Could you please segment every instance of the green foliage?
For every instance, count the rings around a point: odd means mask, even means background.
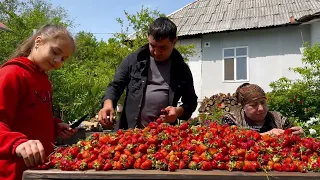
[[[101,99],[107,86],[112,80],[115,72],[122,60],[132,52],[148,42],[146,37],[148,25],[156,18],[164,15],[157,11],[142,7],[140,11],[135,14],[130,14],[125,11],[126,21],[122,20],[118,18],[117,21],[121,27],[121,31],[113,35],[107,42],[103,41],[98,41],[92,33],[79,32],[74,38],[77,46],[76,51],[72,57],[66,62],[63,68],[49,73],[49,76],[53,86],[53,105],[56,116],[60,116],[65,121],[72,121],[82,116],[88,112],[92,118],[101,109]],[[6,24],[13,31],[12,33],[0,31],[1,42],[0,51],[0,63],[5,62],[15,50],[18,45],[25,39],[32,35],[33,29],[37,29],[47,23],[61,24],[69,28],[73,28],[73,22],[69,20],[66,11],[61,7],[54,8],[48,1],[42,0],[5,0],[0,2],[0,21]],[[179,46],[185,58],[193,54],[192,45],[187,46]],[[128,31],[135,31],[135,39],[129,37]],[[125,92],[119,101],[119,105],[124,102]]]
[[[60,7],[54,8],[51,3],[44,0],[28,0],[24,1],[14,0],[4,0],[0,2],[0,21],[6,24],[13,32],[0,31],[0,44],[1,42],[0,51],[0,65],[7,60],[15,50],[20,43],[27,38],[32,35],[34,29],[38,29],[42,26],[48,23],[61,24],[67,27],[72,27],[73,22],[67,19],[68,17],[66,11]]]
[[[308,120],[305,122],[297,122],[297,125],[302,127],[304,130],[306,136],[309,137],[316,138],[320,139],[320,117],[319,115],[315,117],[312,117]]]
[[[305,44],[304,49],[303,58],[302,60],[305,66],[291,69],[295,72],[299,74],[301,78],[294,80],[290,80],[286,78],[282,78],[270,84],[273,89],[272,92],[268,93],[268,104],[270,109],[281,112],[284,115],[292,119],[297,119],[298,121],[305,122],[311,118],[317,116],[320,106],[320,88],[319,84],[320,66],[320,46],[318,45],[310,46],[309,44]]]

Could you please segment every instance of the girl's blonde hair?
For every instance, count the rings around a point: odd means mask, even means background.
[[[44,41],[55,40],[59,38],[65,37],[69,37],[72,41],[75,49],[75,43],[73,38],[65,27],[59,25],[47,24],[39,29],[36,33],[24,41],[17,49],[13,55],[12,58],[23,57],[28,57],[30,54],[32,50],[32,49],[35,45],[35,41],[38,36],[42,36]]]

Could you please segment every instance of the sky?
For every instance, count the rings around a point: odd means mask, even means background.
[[[69,18],[73,20],[76,26],[70,31],[74,34],[80,31],[90,32],[94,34],[98,40],[103,40],[105,41],[112,36],[112,33],[119,32],[121,28],[119,24],[116,20],[116,18],[120,18],[125,20],[124,9],[130,14],[134,14],[141,10],[142,6],[147,7],[151,10],[155,10],[156,9],[163,13],[167,15],[178,10],[188,4],[196,0],[51,0],[51,2],[54,7],[61,6],[68,12]]]

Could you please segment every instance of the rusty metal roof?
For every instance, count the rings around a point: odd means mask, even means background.
[[[259,28],[283,25],[291,23],[296,20],[298,21],[303,18],[314,15],[320,12],[320,0],[197,0],[189,4],[173,13],[167,16],[174,21],[178,28],[178,35],[181,36],[201,34],[226,31],[232,31],[237,30]]]

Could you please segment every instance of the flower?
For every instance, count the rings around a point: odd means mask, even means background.
[[[305,121],[305,126],[308,127],[311,125],[315,124],[314,123],[319,121],[319,118],[311,117],[306,123]]]
[[[316,134],[317,133],[315,129],[309,129],[309,133],[312,135]]]

